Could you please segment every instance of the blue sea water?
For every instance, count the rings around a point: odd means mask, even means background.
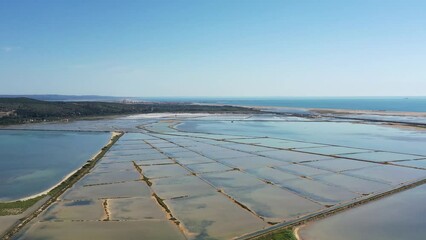
[[[244,106],[263,106],[284,107],[307,108],[324,108],[337,109],[360,110],[391,111],[418,112],[426,112],[426,97],[313,97],[305,98],[301,97],[277,98],[203,98],[142,98],[143,100],[169,102],[191,102],[213,104],[220,104]]]

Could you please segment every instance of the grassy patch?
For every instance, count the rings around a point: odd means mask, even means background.
[[[255,239],[258,240],[297,240],[293,232],[293,229],[286,229],[282,230],[275,232],[269,234]]]
[[[0,202],[0,216],[13,215],[21,214],[22,213],[27,209],[44,197],[46,195],[42,195],[42,196],[37,197],[26,200],[21,201],[7,202]]]

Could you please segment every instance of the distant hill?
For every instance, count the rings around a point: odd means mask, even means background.
[[[73,119],[87,117],[132,114],[172,112],[175,113],[252,113],[257,111],[252,109],[243,107],[223,106],[199,105],[179,103],[129,103],[109,102],[87,101],[64,102],[62,101],[44,101],[22,97],[17,98],[0,98],[0,125],[11,124],[18,124],[31,122],[52,121],[67,119]]]

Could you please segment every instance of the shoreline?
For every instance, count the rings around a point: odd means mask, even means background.
[[[41,192],[33,194],[29,196],[13,200],[4,201],[0,201],[2,203],[9,203],[28,200],[43,196],[44,195],[48,195],[52,190],[56,188],[69,178],[80,170],[84,165],[85,164],[83,164],[70,172],[54,185],[51,187]],[[120,133],[116,131],[112,132],[111,131],[111,136],[109,140],[105,146],[106,146],[112,143],[112,139],[116,136],[120,135]],[[93,161],[98,155],[102,153],[102,149],[101,149],[90,158],[90,159],[86,161]]]
[[[356,109],[322,108],[296,107],[276,106],[252,106],[248,105],[243,107],[252,108],[260,110],[267,110],[271,111],[276,110],[284,110],[288,109],[289,110],[304,111],[313,113],[326,114],[369,114],[387,116],[407,116],[422,117],[426,117],[426,112],[399,111],[377,110],[368,110]],[[241,106],[239,105],[231,105],[234,106]]]
[[[63,182],[77,172],[81,167],[79,167],[71,172],[65,176],[58,182],[55,185],[44,191],[39,193],[36,193],[32,195],[18,199],[9,201],[4,201],[5,203],[10,202],[24,201],[28,200],[45,195],[48,195],[49,192],[60,185]]]
[[[20,198],[15,200],[5,201],[0,201],[0,202],[7,203],[22,201],[24,201],[36,198],[44,195],[48,195],[52,190],[56,188],[73,175],[81,169],[84,164],[83,165],[78,167],[66,175],[59,181],[54,185],[46,190],[42,191],[43,192],[36,193],[26,197]],[[105,146],[111,144],[112,140],[115,136],[119,135],[121,133],[115,131],[111,133],[111,136],[109,140],[106,144]],[[98,155],[102,153],[102,150],[99,150],[98,152],[93,155],[90,159],[86,161],[93,161]]]
[[[73,174],[68,178],[61,182],[56,187],[49,191],[48,195],[50,195],[44,203],[36,209],[27,215],[21,218],[11,227],[3,233],[0,233],[0,238],[5,239],[9,239],[15,234],[23,228],[27,223],[31,221],[58,199],[65,191],[71,187],[78,181],[82,178],[92,169],[96,166],[96,165],[122,135],[124,135],[124,132],[118,131],[111,132],[111,137],[107,144],[102,147],[100,151],[95,155],[87,163],[83,165]],[[40,201],[38,201],[34,204],[36,204]]]

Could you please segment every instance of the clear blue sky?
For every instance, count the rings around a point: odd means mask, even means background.
[[[313,0],[309,1],[291,0],[272,1],[232,0],[160,1],[59,0],[45,1],[0,0],[0,94],[88,94],[124,96],[426,96],[426,0]]]

